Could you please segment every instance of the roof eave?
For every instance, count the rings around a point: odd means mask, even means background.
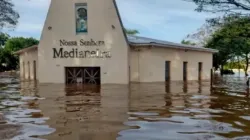
[[[130,42],[130,45],[133,46],[139,46],[137,47],[142,46],[151,46],[164,47],[176,49],[189,50],[198,51],[202,51],[214,53],[218,53],[220,51],[213,49],[203,48],[187,47],[188,46],[183,47],[179,46],[169,45],[154,43],[134,43]]]
[[[13,53],[16,55],[19,55],[25,52],[35,49],[39,48],[37,47],[39,46],[35,45],[33,46],[19,50]]]

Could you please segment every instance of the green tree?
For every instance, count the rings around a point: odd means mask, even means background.
[[[184,1],[189,1],[194,2],[197,6],[195,10],[199,12],[203,12],[201,11],[208,12],[218,12],[229,13],[233,13],[243,11],[250,11],[250,1],[248,0],[186,0]]]
[[[19,16],[19,15],[14,9],[14,5],[11,0],[0,0],[0,31],[1,33],[1,29],[6,28],[11,28],[16,26],[18,22]]]
[[[249,15],[250,7],[250,0],[185,0],[183,1],[187,1],[195,3],[197,6],[195,10],[199,12],[205,12],[220,13],[224,13],[224,16],[215,18],[208,19],[206,23],[200,28],[198,29],[197,33],[195,33],[187,36],[190,38],[194,39],[198,42],[203,45],[206,44],[210,37],[218,28],[218,23],[223,23],[223,21],[225,18],[225,16],[228,17],[232,15],[233,18],[235,15],[239,16],[245,16]]]
[[[4,68],[2,64],[5,64],[6,60],[5,61],[6,57],[5,59],[6,56],[5,55],[4,48],[3,48],[6,42],[9,38],[9,35],[8,34],[0,33],[0,71],[4,71],[5,66]]]
[[[10,36],[9,35],[4,33],[0,33],[0,47],[5,45],[6,41],[8,40]]]
[[[13,53],[4,49],[1,49],[0,52],[0,71],[10,70],[14,70],[16,69],[19,62],[19,59],[14,55],[13,54]]]
[[[214,56],[217,63],[223,66],[225,65],[228,60],[238,56],[242,58],[244,58],[243,59],[245,63],[244,72],[245,70],[245,75],[247,75],[248,65],[249,67],[250,47],[250,37],[249,39],[250,33],[250,17],[246,16],[242,17],[243,16],[236,17],[238,18],[233,18],[230,16],[224,18],[220,25],[220,28],[213,33],[212,37],[208,42],[206,46],[206,47],[218,49],[219,53]]]
[[[3,68],[6,68],[2,65],[5,63],[5,58],[3,53],[5,52],[3,52],[4,50],[1,46],[0,48],[0,72],[4,71],[5,69]]]
[[[40,42],[39,41],[33,38],[16,37],[15,37],[14,38],[8,39],[5,45],[5,48],[4,49],[8,51],[13,52],[17,51],[21,49],[35,45],[36,45]]]
[[[15,37],[16,38],[11,38],[6,41],[5,46],[0,48],[0,71],[11,70],[12,70],[16,69],[19,63],[19,58],[12,53],[21,49],[35,45],[37,45],[39,43],[37,39],[31,38]]]
[[[234,61],[231,61],[227,62],[224,66],[224,68],[229,69],[244,69],[245,67],[245,62],[243,61],[236,62]]]
[[[139,34],[139,31],[134,29],[125,29],[126,34],[130,35],[134,35]]]

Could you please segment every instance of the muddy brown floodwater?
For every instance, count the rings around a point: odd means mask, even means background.
[[[120,85],[104,85],[100,87],[96,87],[76,85],[67,86],[60,84],[42,84],[38,85],[34,82],[19,82],[19,80],[14,78],[1,78],[0,91],[0,139],[29,140],[45,139],[54,140],[137,140],[208,140],[212,139],[217,140],[223,139],[244,140],[250,140],[250,100],[244,95],[240,95],[232,92],[232,90],[240,90],[244,91],[246,88],[244,78],[225,77],[217,81],[217,85],[230,89],[231,92],[220,92],[216,91],[210,92],[210,82],[192,82],[185,84],[176,82],[170,84],[160,83],[138,84],[132,84],[128,86]]]

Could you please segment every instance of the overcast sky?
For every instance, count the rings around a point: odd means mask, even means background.
[[[136,29],[140,31],[140,36],[150,37],[152,38],[165,40],[175,42],[179,42],[187,36],[185,35],[195,32],[205,21],[205,19],[216,16],[206,13],[198,13],[194,10],[196,6],[192,3],[181,0],[116,0],[119,8],[123,23],[126,28]],[[13,0],[16,8],[20,15],[19,23],[17,27],[14,31],[9,31],[10,36],[20,36],[40,38],[41,33],[50,2],[50,0],[31,0],[28,2],[24,2],[24,0]]]

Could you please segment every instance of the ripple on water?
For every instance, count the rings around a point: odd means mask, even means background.
[[[246,126],[246,125],[238,121],[235,121],[234,123],[240,126]]]
[[[250,116],[240,116],[240,118],[242,118],[246,120],[250,121]]]
[[[237,137],[232,139],[233,140],[250,140],[250,136],[245,136],[241,137]]]
[[[211,133],[223,133],[238,132],[242,132],[242,130],[240,129],[233,128],[231,124],[208,120],[200,120],[192,119],[187,116],[172,116],[174,117],[166,118],[146,118],[142,119],[145,121],[137,120],[133,119],[132,121],[128,121],[124,124],[132,127],[136,126],[140,129],[134,129],[124,130],[119,133],[120,137],[118,138],[121,140],[135,139],[148,140],[154,139],[165,140],[180,139],[178,140],[185,139],[191,139],[189,140],[196,139],[201,139],[205,138],[214,139],[222,139],[223,137],[218,136],[214,134],[208,134]]]
[[[175,124],[177,123],[169,122],[145,122],[139,121],[137,122],[133,122],[141,128],[137,129],[124,130],[119,133],[120,137],[117,139],[122,140],[128,140],[132,139],[141,140],[198,140],[196,139],[204,140],[204,138],[208,138],[210,139],[212,138],[217,140],[218,139],[222,139],[224,138],[217,135],[208,133],[207,134],[207,130],[200,130],[200,128],[196,128],[191,125]],[[192,131],[188,131],[186,130],[191,130]]]
[[[8,84],[7,87],[10,88],[19,88],[20,86],[20,84]]]
[[[204,95],[194,95],[189,98],[191,99],[212,99],[210,98],[216,99],[217,97],[208,96]]]
[[[47,117],[43,116],[42,111],[38,109],[39,107],[35,109],[31,109],[30,103],[36,104],[34,103],[38,100],[45,99],[31,96],[21,96],[18,87],[19,89],[20,84],[12,84],[10,83],[14,81],[12,80],[4,80],[5,84],[2,84],[3,87],[1,88],[0,99],[0,108],[2,115],[4,120],[1,120],[4,124],[0,124],[0,128],[1,127],[6,124],[5,129],[7,130],[3,131],[0,129],[0,134],[5,134],[2,136],[0,136],[1,139],[8,139],[12,137],[15,137],[12,139],[17,140],[35,140],[39,139],[38,136],[46,135],[54,132],[56,130],[44,124],[49,118],[50,117]]]
[[[200,109],[187,108],[183,110],[170,110],[171,112],[176,113],[204,113],[206,112]]]
[[[44,122],[50,118],[47,117],[43,117],[43,115],[42,115],[40,110],[31,109],[17,108],[10,108],[8,112],[5,116],[8,120],[8,121],[18,123],[28,123],[41,124],[46,123]]]
[[[20,105],[26,104],[26,102],[17,101],[6,99],[8,100],[4,100],[0,103],[4,106],[7,107],[16,107]]]
[[[209,113],[221,113],[234,114],[234,112],[232,112],[220,109],[215,109],[208,108],[204,109],[200,109]]]
[[[25,101],[28,100],[42,100],[46,98],[42,98],[30,96],[23,96],[22,95],[21,100]]]
[[[14,137],[13,140],[44,140],[39,138],[33,138],[36,137],[50,134],[56,131],[55,130],[54,128],[51,128],[47,125],[38,125],[26,123],[21,125],[23,126],[22,127],[20,131],[22,133],[19,135]]]
[[[57,100],[58,96],[47,100],[51,100],[62,103],[59,108],[63,110],[60,118],[64,124],[64,128],[73,130],[78,129],[82,132],[72,132],[73,136],[83,135],[84,139],[91,137],[101,135],[101,139],[105,140],[114,139],[115,136],[111,138],[108,136],[119,133],[118,140],[206,140],[210,139],[217,140],[225,140],[228,138],[236,140],[243,140],[250,139],[250,137],[247,137],[250,129],[250,115],[247,110],[250,106],[249,99],[245,98],[234,97],[227,95],[220,95],[214,94],[210,95],[209,85],[205,88],[202,87],[201,93],[195,92],[194,85],[192,85],[190,92],[185,93],[179,90],[182,86],[172,87],[173,91],[166,93],[161,91],[165,90],[156,84],[145,88],[135,88],[128,96],[127,102],[121,105],[120,99],[124,100],[123,94],[117,94],[114,89],[121,91],[118,87],[114,86],[110,89],[105,87],[105,91],[102,90],[102,95],[98,96],[98,106],[91,103],[92,99],[68,102],[64,100],[64,96],[61,100]],[[7,86],[0,94],[5,94],[1,101],[1,106],[8,107],[3,111],[8,124],[20,125],[22,128],[16,127],[21,134],[17,134],[14,138],[14,140],[26,139],[37,140],[39,136],[48,135],[56,130],[44,124],[50,117],[42,115],[46,110],[41,111],[36,101],[44,98],[30,96],[30,97],[21,96],[20,99],[17,87],[13,86]],[[82,121],[73,121],[72,116],[73,112],[64,112],[64,105],[79,106],[85,111],[78,111],[84,113],[73,116],[74,118],[83,117],[89,118]],[[113,117],[119,119],[119,124],[125,125],[127,129],[114,128],[113,118],[108,117]],[[60,136],[61,123],[58,130],[59,134],[56,133],[52,134],[52,137],[59,135],[61,139],[71,138],[71,135],[65,136]],[[117,97],[123,95],[121,99],[107,96],[113,91]],[[102,134],[108,135],[107,138],[102,137]],[[72,119],[65,124],[64,120]],[[107,123],[105,119],[113,121]],[[51,90],[46,86],[46,91]],[[88,98],[95,98],[94,97],[88,95]],[[94,111],[93,107],[100,111]],[[105,132],[100,130],[105,128]],[[14,103],[5,103],[9,101]],[[77,98],[83,96],[79,95]],[[22,92],[26,92],[24,89]],[[51,122],[58,120],[52,120]],[[55,112],[58,113],[57,109]]]
[[[198,114],[200,115],[195,115],[191,118],[200,119],[207,119],[211,118],[211,119],[215,117],[223,117],[219,115],[205,114]]]
[[[4,90],[4,93],[11,94],[19,94],[21,92],[17,91],[15,90],[17,89],[7,89],[9,90]]]
[[[153,113],[149,112],[128,112],[129,115],[142,116],[156,116],[160,114],[156,113],[151,112]]]
[[[34,138],[36,137],[49,134],[54,132],[56,130],[48,126],[43,124],[50,118],[48,117],[44,117],[41,111],[42,110],[34,109],[29,109],[28,106],[22,106],[27,104],[26,100],[27,101],[31,101],[35,98],[37,101],[37,97],[31,98],[33,97],[22,97],[23,100],[19,101],[9,99],[7,100],[3,100],[1,104],[6,108],[4,111],[4,117],[10,125],[11,124],[21,126],[17,134],[19,134],[12,139],[17,140],[24,140],[22,139],[29,140],[37,140],[40,138]]]

